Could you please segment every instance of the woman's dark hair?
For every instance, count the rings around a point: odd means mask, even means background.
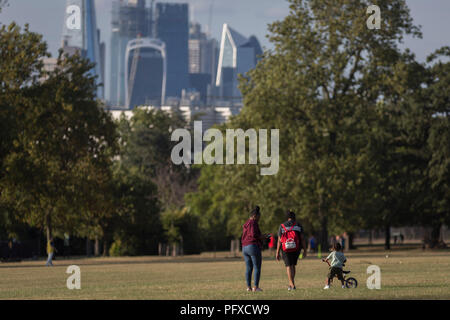
[[[251,211],[250,217],[251,215],[251,217],[260,215],[260,208],[261,207],[257,206]]]
[[[333,247],[335,251],[340,251],[342,247],[341,248],[341,244],[337,243],[335,243]]]
[[[289,210],[288,210],[286,214],[287,219],[290,219],[295,220],[296,218],[295,213]]]

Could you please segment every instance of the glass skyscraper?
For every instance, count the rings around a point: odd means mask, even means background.
[[[145,4],[145,0],[114,0],[112,4],[113,5],[112,18],[112,30],[110,52],[110,66],[109,87],[108,98],[110,106],[124,106],[127,104],[126,97],[126,56],[125,58],[127,47],[129,42],[137,38],[151,37],[152,31],[152,12],[151,8],[146,8]]]
[[[208,90],[215,82],[217,68],[217,64],[219,48],[217,40],[210,38],[206,33],[202,32],[200,24],[196,23],[192,23],[190,26],[189,39],[189,88],[194,89],[199,93],[201,102],[207,103],[208,97]]]
[[[132,109],[137,106],[151,105],[152,106],[161,106],[164,104],[166,85],[166,53],[164,43],[158,40],[146,38],[139,38],[129,42],[126,51],[126,75],[125,90],[126,94],[127,108]]]
[[[157,3],[155,10],[155,31],[154,36],[165,43],[167,56],[167,76],[166,97],[181,97],[182,90],[189,87],[189,55],[188,50],[189,28],[189,11],[188,4],[162,3]]]
[[[220,99],[224,100],[237,102],[241,100],[241,94],[238,88],[238,75],[247,73],[247,72],[255,67],[257,63],[258,56],[262,54],[262,50],[258,40],[254,36],[247,38],[228,26],[228,24],[224,24],[223,28],[218,66],[216,81],[216,87],[218,88]]]
[[[85,58],[89,59],[95,66],[91,72],[93,76],[97,76],[97,84],[104,84],[104,50],[100,41],[100,32],[97,28],[96,15],[94,0],[67,0],[66,11],[64,22],[62,46],[65,53],[71,54],[78,53]],[[104,99],[104,87],[99,87],[97,94],[98,98]]]

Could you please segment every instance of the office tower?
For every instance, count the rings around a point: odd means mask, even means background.
[[[167,56],[167,74],[166,97],[176,97],[181,98],[182,90],[188,88],[189,84],[188,74],[189,70],[188,51],[189,25],[188,14],[189,16],[188,4],[162,3],[157,3],[155,10],[155,31],[154,36],[165,43]]]
[[[152,15],[151,8],[146,8],[145,4],[145,0],[115,0],[112,4],[113,8],[112,13],[112,28],[110,52],[110,61],[109,92],[109,104],[113,106],[126,106],[125,75],[126,61],[125,57],[127,46],[130,41],[139,37],[144,38],[151,37],[152,31]]]
[[[194,89],[200,93],[200,102],[207,103],[208,88],[214,83],[217,68],[218,52],[218,44],[216,40],[208,38],[207,34],[202,32],[200,24],[196,23],[192,23],[190,27],[189,38],[189,88]]]
[[[127,108],[131,109],[137,106],[149,105],[154,106],[159,106],[164,105],[166,85],[166,57],[165,44],[159,40],[146,38],[139,38],[129,42],[126,51],[126,69],[125,74],[127,75],[125,85]]]
[[[237,102],[241,101],[241,94],[238,88],[238,74],[244,74],[255,67],[259,56],[262,52],[261,46],[255,36],[247,38],[231,28],[225,23],[223,28],[216,81],[216,85],[218,88],[219,94],[222,100]]]
[[[216,40],[209,38],[206,34],[201,31],[201,26],[197,23],[193,23],[190,28],[189,37],[189,73],[195,73],[210,74],[214,79],[216,74],[217,66],[217,61],[219,48]]]
[[[97,76],[97,84],[103,84],[104,80],[102,67],[105,63],[102,60],[102,52],[100,40],[100,33],[97,28],[96,15],[94,0],[67,0],[66,11],[64,22],[62,46],[65,53],[70,55],[77,53],[91,61],[95,66],[91,72],[92,76]],[[98,98],[104,99],[104,88],[99,86],[97,94]]]

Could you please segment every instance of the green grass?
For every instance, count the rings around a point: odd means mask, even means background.
[[[335,279],[335,285],[328,291],[322,290],[328,269],[317,257],[309,257],[299,262],[296,279],[297,291],[287,292],[287,279],[284,264],[276,261],[265,251],[260,286],[264,291],[260,293],[249,293],[245,291],[246,287],[244,279],[245,266],[242,257],[229,257],[229,253],[218,253],[216,259],[210,254],[172,258],[158,257],[93,258],[89,259],[56,260],[52,268],[44,267],[45,261],[26,261],[19,263],[0,263],[0,299],[178,299],[200,300],[207,299],[388,299],[450,299],[450,282],[448,274],[450,270],[450,258],[449,251],[394,250],[389,252],[367,248],[347,253],[348,260],[347,267],[352,271],[351,275],[359,280],[359,286],[355,289],[342,289]],[[367,277],[366,270],[371,263],[381,267],[381,290],[369,290],[366,286]],[[68,266],[74,264],[81,267],[81,290],[69,290],[66,286],[66,280],[69,275],[65,273]]]

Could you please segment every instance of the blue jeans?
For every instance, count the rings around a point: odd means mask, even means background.
[[[262,259],[261,250],[257,244],[250,245],[244,246],[242,250],[244,258],[246,265],[246,278],[247,286],[251,288],[251,280],[253,269],[254,269],[254,286],[258,288],[260,279]]]
[[[46,265],[47,266],[53,266],[52,261],[54,253],[49,253],[48,255],[48,259]]]

